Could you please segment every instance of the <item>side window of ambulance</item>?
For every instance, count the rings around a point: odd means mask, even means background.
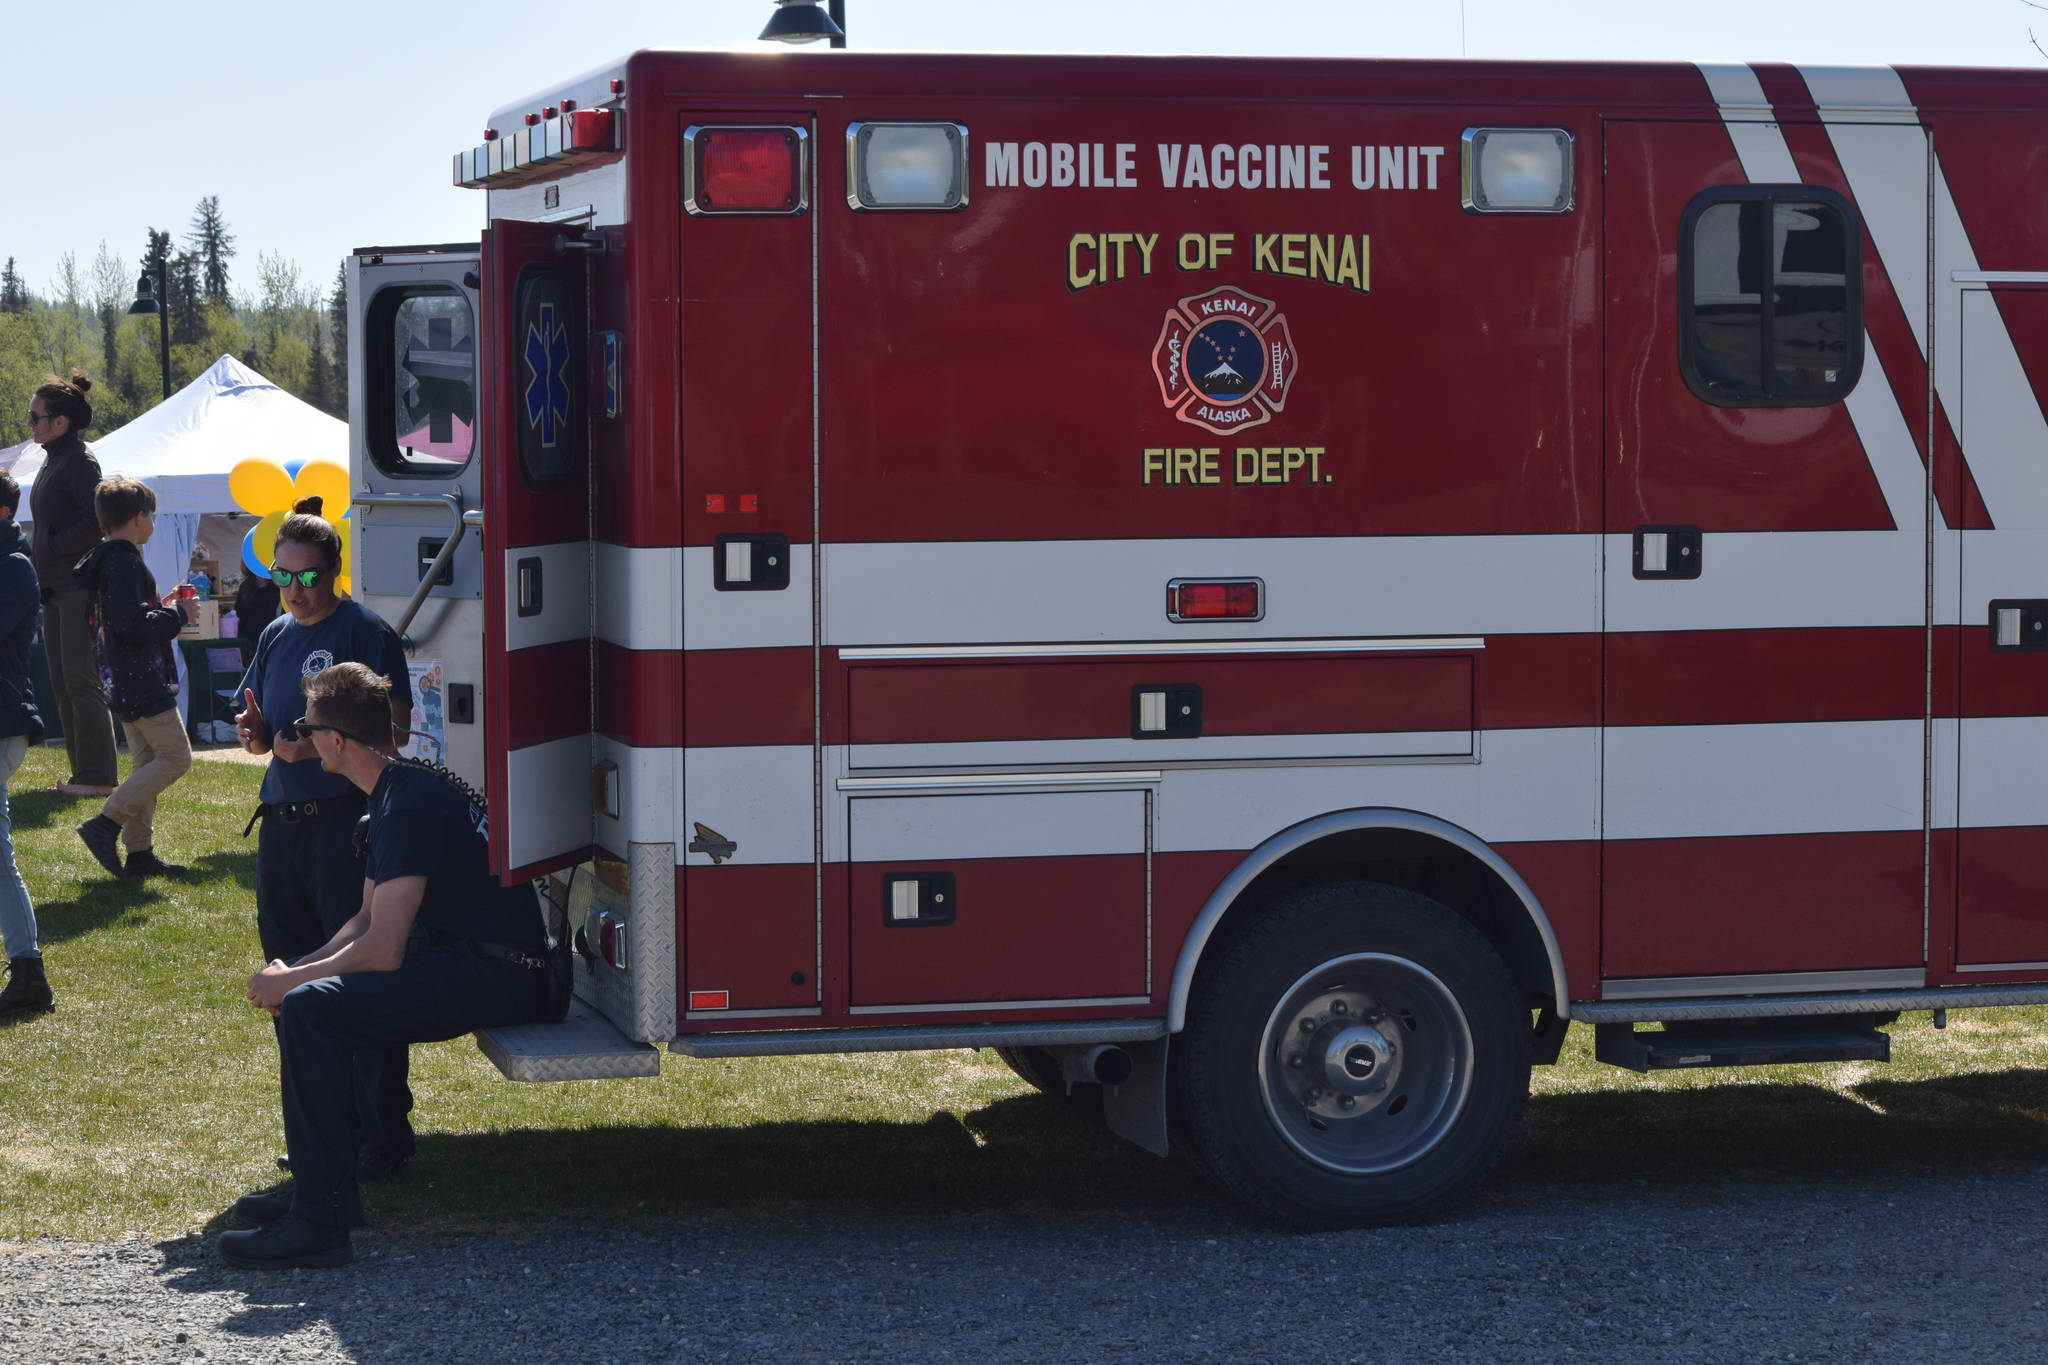
[[[390,287],[376,295],[368,311],[366,344],[369,451],[381,471],[395,477],[449,477],[461,472],[474,452],[477,363],[474,315],[466,295],[451,286]]]
[[[1853,209],[1841,196],[1816,186],[1724,186],[1702,193],[1689,204],[1681,220],[1678,267],[1680,366],[1689,389],[1703,401],[1722,406],[1809,406],[1839,402],[1854,386],[1862,364],[1861,229]]]

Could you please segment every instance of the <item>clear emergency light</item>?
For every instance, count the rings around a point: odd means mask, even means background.
[[[912,211],[953,211],[965,208],[968,198],[968,129],[956,123],[884,122],[854,122],[847,127],[848,204],[856,210]]]
[[[794,216],[808,209],[809,145],[807,129],[789,125],[692,126],[684,130],[684,205],[691,215],[745,214]]]
[[[1477,214],[1565,214],[1574,207],[1574,139],[1567,130],[1556,128],[1517,128],[1475,127],[1464,130],[1461,143],[1461,195],[1465,211]]]

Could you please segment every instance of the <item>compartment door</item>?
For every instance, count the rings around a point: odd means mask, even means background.
[[[584,355],[588,308],[587,257],[556,248],[561,227],[501,220],[484,232],[484,541],[486,697],[491,852],[494,869],[508,882],[581,861],[595,846],[591,788],[592,665],[587,422]]]
[[[2048,293],[2037,289],[1967,290],[1962,299],[1961,370],[1964,384],[1960,436],[1995,526],[1963,532],[1960,650],[1960,733],[1957,962],[1962,971],[2022,970],[2038,976],[2048,959],[2048,698],[2048,534],[2048,424],[2042,416],[2040,358],[2048,352]],[[2031,383],[2024,361],[2036,366]]]
[[[854,1014],[933,1008],[1142,1005],[1149,1000],[1149,793],[1141,790],[1104,791],[868,797],[850,800],[850,1000]]]

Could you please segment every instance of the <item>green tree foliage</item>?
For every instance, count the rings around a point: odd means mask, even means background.
[[[335,416],[345,416],[345,381],[336,373],[337,332],[346,324],[329,313],[346,302],[339,281],[331,299],[305,282],[296,264],[275,252],[260,252],[257,290],[234,297],[228,289],[227,262],[236,254],[214,198],[201,200],[185,250],[179,251],[169,232],[147,229],[140,270],[165,268],[171,333],[171,381],[175,390],[227,355],[237,357],[286,391]],[[126,312],[136,294],[138,274],[102,240],[89,268],[67,253],[44,290],[33,289],[20,278],[11,259],[0,273],[0,386],[0,447],[29,439],[24,416],[30,391],[48,374],[82,370],[94,380],[95,425],[89,436],[106,435],[162,401],[158,317]]]
[[[333,339],[334,371],[333,381],[336,399],[335,415],[345,417],[349,380],[347,276],[347,263],[345,259],[338,264],[334,283],[327,304],[327,323]]]
[[[168,273],[169,302],[171,311],[171,338],[174,346],[197,344],[205,338],[206,328],[199,258],[191,251],[177,253],[170,259]]]
[[[228,233],[220,208],[218,196],[207,196],[198,202],[186,241],[189,250],[198,259],[201,285],[207,302],[225,305],[230,303],[228,261],[236,255],[235,237]]]

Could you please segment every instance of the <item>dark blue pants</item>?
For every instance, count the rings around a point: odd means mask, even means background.
[[[460,944],[431,949],[415,939],[397,971],[356,973],[308,982],[286,995],[278,1021],[285,1137],[294,1177],[292,1215],[318,1224],[345,1227],[358,1206],[355,1144],[349,1119],[354,1056],[363,1051],[453,1038],[480,1028],[537,1021],[544,1010],[545,974],[479,956]]]
[[[355,852],[353,835],[367,803],[360,793],[322,801],[319,815],[293,822],[267,814],[260,825],[257,862],[257,923],[265,962],[278,958],[290,963],[321,948],[362,906],[365,860]],[[364,1052],[357,1058],[354,1117],[358,1148],[368,1154],[407,1158],[415,1148],[409,1117],[413,1105],[406,1048],[400,1046]]]

